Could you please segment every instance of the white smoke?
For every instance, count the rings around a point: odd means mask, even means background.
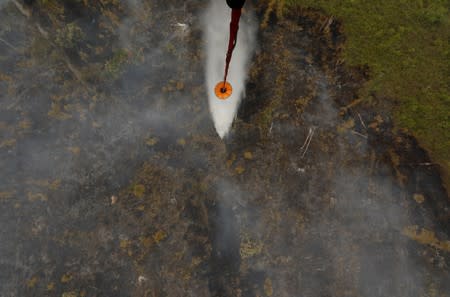
[[[229,25],[231,18],[231,10],[223,0],[211,0],[210,4],[203,19],[204,23],[205,32],[207,60],[206,71],[206,81],[208,93],[209,106],[217,133],[222,139],[228,133],[244,93],[248,65],[253,51],[255,47],[255,42],[256,24],[252,15],[248,10],[243,13],[240,21],[237,44],[229,67],[228,80],[231,84],[233,88],[233,94],[226,100],[219,100],[214,93],[214,87],[218,82],[223,80],[226,53],[229,39]]]

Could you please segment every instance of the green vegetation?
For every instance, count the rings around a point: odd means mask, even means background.
[[[404,129],[416,137],[423,147],[428,150],[434,162],[441,164],[447,176],[443,178],[449,186],[450,166],[450,32],[449,0],[380,0],[376,1],[360,0],[285,0],[285,8],[295,5],[322,10],[327,14],[332,15],[342,23],[346,41],[344,56],[346,63],[351,66],[368,65],[371,71],[371,79],[361,92],[361,96],[366,99],[370,98],[370,94],[375,94],[379,98],[386,98],[394,103],[394,116],[396,127]]]

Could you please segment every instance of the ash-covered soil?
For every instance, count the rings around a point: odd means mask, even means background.
[[[88,4],[72,0],[62,4],[57,1],[39,2],[30,8],[6,2],[0,8],[0,168],[0,296],[122,296],[448,296],[450,289],[449,199],[435,166],[412,138],[392,128],[388,102],[380,97],[369,103],[359,99],[358,91],[370,77],[369,68],[349,69],[339,55],[345,42],[341,23],[317,12],[306,10],[289,11],[282,17],[266,12],[267,2],[249,3],[244,18],[255,10],[258,22],[258,48],[252,60],[246,92],[230,135],[224,140],[218,139],[209,115],[205,87],[201,16],[207,4],[202,1],[134,1],[120,2],[106,0]]]

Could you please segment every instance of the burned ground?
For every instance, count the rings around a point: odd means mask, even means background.
[[[449,291],[449,201],[436,168],[413,139],[392,128],[388,104],[380,98],[370,104],[358,102],[358,89],[371,76],[368,68],[350,69],[340,59],[340,50],[345,44],[339,23],[311,10],[294,10],[281,17],[271,13],[257,35],[259,47],[250,68],[246,94],[229,137],[222,141],[216,135],[208,111],[203,71],[203,52],[199,14],[206,3],[187,0],[181,8],[178,1],[126,2],[104,1],[88,6],[76,1],[65,7],[51,1],[33,7],[32,17],[23,16],[11,2],[1,8],[2,21],[10,27],[0,35],[14,47],[1,47],[0,165],[0,221],[2,225],[0,251],[0,296],[395,296],[446,296]],[[266,6],[265,1],[252,7],[263,21]],[[65,18],[52,18],[52,12],[63,9]]]

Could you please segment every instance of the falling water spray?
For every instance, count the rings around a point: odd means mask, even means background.
[[[227,135],[237,111],[245,89],[245,82],[247,75],[248,65],[255,46],[255,39],[256,25],[250,11],[246,11],[242,16],[239,26],[239,32],[237,38],[237,44],[233,53],[233,58],[229,67],[228,77],[227,81],[233,86],[233,94],[226,100],[221,100],[217,98],[214,92],[214,88],[217,83],[223,79],[226,53],[229,35],[229,24],[231,11],[224,0],[211,0],[203,20],[205,30],[204,34],[206,41],[206,52],[207,56],[206,65],[206,80],[209,104],[210,109],[216,131],[221,138]]]

